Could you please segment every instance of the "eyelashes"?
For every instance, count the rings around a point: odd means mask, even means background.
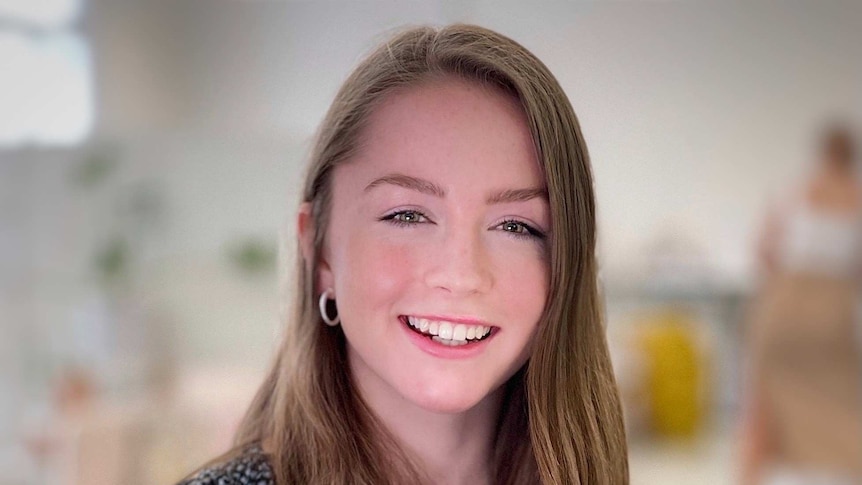
[[[523,237],[536,238],[541,240],[545,240],[545,234],[532,226],[523,222],[512,219],[504,221],[495,227],[503,227],[504,232],[509,233],[517,237]]]
[[[395,225],[402,226],[408,226],[417,224],[430,222],[426,215],[420,211],[416,210],[399,210],[382,217],[380,221],[387,221]]]
[[[512,237],[523,239],[528,239],[542,241],[546,239],[546,234],[538,229],[525,222],[514,219],[506,219],[495,226]],[[411,209],[405,209],[392,212],[380,218],[379,221],[386,222],[401,227],[406,227],[415,226],[419,224],[433,223],[422,211]]]

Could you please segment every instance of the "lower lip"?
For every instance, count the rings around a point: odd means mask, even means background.
[[[399,317],[402,328],[412,342],[423,351],[435,357],[451,359],[461,359],[473,357],[484,351],[487,346],[489,341],[494,338],[495,331],[485,339],[458,346],[449,346],[435,341],[430,338],[418,333],[411,329],[406,321],[406,317]]]

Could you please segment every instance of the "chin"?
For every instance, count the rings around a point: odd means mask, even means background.
[[[416,390],[410,395],[405,396],[417,406],[428,411],[443,414],[456,414],[466,412],[472,409],[481,403],[490,393],[477,393],[475,388],[458,390],[450,389],[441,389],[428,388]]]

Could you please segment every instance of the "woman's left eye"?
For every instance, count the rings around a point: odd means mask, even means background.
[[[517,237],[545,239],[545,234],[538,230],[522,222],[514,220],[507,220],[498,225],[497,227],[510,234]]]

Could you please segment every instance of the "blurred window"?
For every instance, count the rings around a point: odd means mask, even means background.
[[[27,145],[74,145],[84,140],[91,130],[94,116],[92,73],[89,46],[85,39],[77,30],[76,22],[82,7],[82,0],[0,0],[0,120],[0,148],[12,148]]]

